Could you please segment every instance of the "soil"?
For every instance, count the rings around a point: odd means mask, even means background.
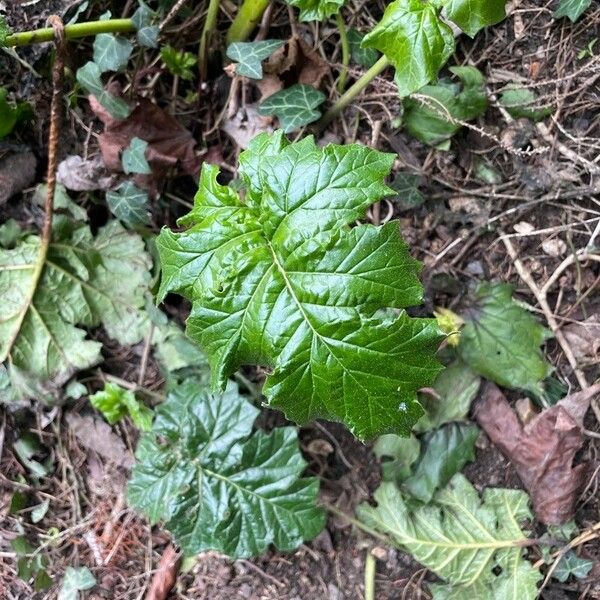
[[[475,282],[484,279],[513,283],[518,297],[543,319],[544,315],[501,241],[507,235],[537,282],[547,281],[566,255],[552,252],[554,239],[574,251],[586,246],[597,230],[600,211],[600,116],[600,54],[577,56],[600,36],[600,6],[596,2],[576,24],[553,18],[554,1],[512,0],[508,19],[470,39],[462,35],[457,41],[456,64],[473,64],[486,74],[492,106],[485,115],[456,134],[448,152],[431,149],[390,124],[402,112],[389,72],[378,78],[324,134],[327,141],[367,143],[398,154],[396,168],[420,174],[425,203],[413,209],[383,202],[376,220],[397,217],[416,257],[424,263],[425,301],[421,313],[429,315],[435,306],[459,307]],[[91,599],[133,600],[144,596],[170,539],[159,527],[152,527],[127,507],[122,497],[129,466],[113,464],[73,435],[66,423],[67,414],[91,414],[85,398],[56,407],[31,406],[27,411],[0,406],[0,597],[10,599],[55,598],[57,588],[38,593],[19,577],[9,542],[21,532],[44,541],[48,573],[58,581],[68,565],[88,566],[99,584],[87,595]],[[322,535],[291,553],[270,552],[259,559],[234,561],[210,552],[184,563],[169,599],[330,600],[364,598],[365,557],[370,552],[376,556],[376,599],[381,600],[430,598],[425,582],[435,579],[408,555],[357,531],[349,521],[331,514]],[[357,503],[367,501],[380,482],[379,465],[369,446],[356,441],[341,425],[323,422],[301,428],[300,437],[309,472],[321,478],[321,499],[351,516]],[[203,157],[221,165],[226,179],[234,178],[239,147],[215,124],[226,102],[231,81],[221,70],[219,56],[212,56],[207,81],[194,90],[199,96],[191,106],[172,96],[170,85],[152,78],[153,70],[137,76],[138,91],[172,110],[178,121],[192,132],[203,149]],[[3,156],[32,150],[38,162],[35,184],[44,181],[50,90],[50,46],[42,45],[20,50],[21,62],[0,54],[0,84],[31,103],[38,118],[12,142],[0,142],[0,169]],[[549,295],[550,306],[563,323],[579,322],[600,311],[598,263],[566,270]],[[476,458],[463,472],[479,491],[487,487],[522,487],[513,467],[482,433],[477,445]],[[71,105],[62,131],[61,156],[95,154],[100,126],[83,97]],[[575,521],[581,531],[598,524],[599,422],[591,411],[584,423],[589,434],[578,459],[591,461],[589,482],[579,501]],[[587,578],[566,583],[550,579],[539,594],[547,600],[600,598],[600,542],[593,538],[579,550],[595,564]],[[526,119],[512,119],[497,103],[498,92],[509,82],[518,82],[535,91],[539,106],[553,106],[553,115],[539,126]],[[72,14],[76,1],[56,0],[49,2],[0,2],[0,8],[15,31],[43,26],[49,14]],[[114,345],[100,329],[92,335],[104,344],[103,372],[136,382],[144,344],[129,349]],[[36,434],[44,445],[38,460],[52,459],[51,474],[35,480],[13,453],[12,444],[25,430]],[[0,207],[0,222],[11,217],[30,229],[41,224],[41,210],[30,202],[32,191],[29,187]],[[193,50],[203,8],[192,2],[171,25],[174,46]],[[339,61],[336,31],[296,22],[295,27],[323,58]],[[571,390],[578,384],[560,346],[551,339],[544,350],[558,380]],[[347,14],[354,27],[366,30],[380,17],[383,5],[351,0]],[[49,510],[40,524],[25,523],[8,510],[17,492],[23,495],[29,508],[49,499]],[[174,223],[188,208],[160,200],[153,205],[153,228]],[[189,203],[195,194],[192,178],[180,176],[168,180],[165,192]],[[268,37],[283,38],[290,34],[286,8],[276,4]],[[71,46],[68,62],[73,71],[92,55],[89,40]],[[182,324],[190,308],[182,300],[169,297],[164,310]],[[151,357],[142,385],[158,391],[164,381]],[[109,214],[100,203],[84,203],[95,229],[105,222]],[[136,446],[136,430],[120,423],[112,431],[131,450]],[[258,425],[267,428],[285,422],[279,413],[265,410]],[[84,15],[96,18],[111,3],[97,1]],[[481,165],[494,170],[501,183],[486,183]],[[585,369],[590,382],[599,377],[600,368],[592,363]],[[242,95],[248,103],[258,98],[260,92],[249,86]],[[263,373],[249,368],[245,377],[260,385]],[[329,72],[321,87],[333,97],[333,76]],[[536,234],[520,235],[514,225],[528,223]],[[113,13],[131,13],[133,2],[127,2]],[[530,530],[540,536],[545,528],[532,521]]]

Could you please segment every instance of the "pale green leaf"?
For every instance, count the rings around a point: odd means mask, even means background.
[[[462,81],[462,86],[443,79],[436,85],[429,85],[419,90],[418,96],[404,98],[404,121],[407,131],[414,137],[425,143],[436,146],[448,140],[462,127],[461,121],[469,121],[483,114],[486,110],[488,105],[485,90],[485,81],[482,75],[475,67],[467,66],[463,67],[453,67],[449,69]]]
[[[380,459],[381,465],[382,477],[384,481],[394,481],[399,483],[410,476],[411,472],[411,466],[419,457],[421,445],[418,439],[413,434],[409,437],[402,437],[395,434],[386,434],[378,437],[373,449],[374,454]]]
[[[93,59],[99,68],[101,72],[112,71],[119,71],[125,68],[133,51],[133,47],[130,41],[122,36],[106,33],[96,35],[94,42],[94,50]]]
[[[96,585],[96,581],[90,570],[86,567],[68,567],[65,572],[58,595],[58,600],[77,600],[79,596],[78,592],[90,589]]]
[[[149,201],[147,192],[138,188],[132,181],[126,181],[118,187],[116,191],[108,191],[106,195],[106,200],[108,207],[112,214],[128,226],[131,227],[146,225],[150,222]]]
[[[31,514],[31,519],[32,523],[39,523],[43,519],[47,512],[49,508],[49,500],[46,500],[41,503],[37,505],[32,509]]]
[[[258,106],[259,115],[275,115],[279,120],[280,125],[287,134],[319,119],[321,115],[320,111],[315,109],[325,101],[325,94],[309,85],[303,84],[295,84],[268,97]]]
[[[139,7],[132,16],[132,20],[137,32],[137,39],[139,44],[145,47],[154,48],[158,48],[158,39],[160,32],[158,25],[154,24],[158,15],[146,5],[142,0],[138,0]]]
[[[481,499],[472,484],[461,474],[456,474],[446,487],[436,493],[431,504],[414,507],[393,483],[383,483],[375,493],[376,507],[365,504],[360,505],[357,511],[359,519],[367,525],[388,536],[392,542],[445,581],[446,585],[431,585],[434,598],[502,600],[534,600],[537,596],[537,583],[542,576],[523,556],[523,545],[529,541],[518,524],[531,517],[527,495],[521,490],[486,488]]]
[[[18,124],[31,118],[33,114],[31,107],[27,102],[16,102],[14,105],[7,100],[8,93],[4,87],[0,87],[0,140],[9,135]]]
[[[462,359],[472,370],[504,387],[523,389],[539,396],[543,394],[542,381],[551,373],[552,368],[544,358],[540,346],[549,336],[549,331],[540,325],[536,317],[516,303],[512,298],[512,287],[507,284],[482,282],[470,296],[468,306],[461,314],[465,321],[461,334],[458,350]]]
[[[300,21],[323,21],[338,13],[345,3],[345,0],[285,0],[288,4],[297,8],[300,10]]]
[[[150,261],[140,237],[123,229],[115,220],[99,230],[95,239],[87,226],[73,223],[57,216],[53,235],[44,264],[38,265],[40,238],[31,234],[13,249],[0,251],[0,361],[7,360],[13,386],[23,380],[26,384],[25,391],[48,382],[59,387],[78,370],[90,367],[100,360],[100,343],[86,339],[86,333],[76,325],[94,327],[102,324],[111,338],[123,344],[138,343],[143,336],[144,318],[139,309],[143,304],[143,294],[149,280]],[[42,276],[36,281],[35,274],[40,267]]]
[[[191,80],[194,78],[194,74],[191,69],[197,64],[197,56],[190,52],[183,51],[179,51],[168,45],[162,47],[160,52],[162,61],[170,72],[174,75],[180,77],[185,80]]]
[[[581,16],[592,4],[592,0],[560,0],[557,8],[554,13],[554,17],[557,18],[568,17],[572,22],[576,22]]]
[[[262,61],[266,59],[286,43],[284,40],[264,40],[255,42],[236,42],[229,45],[227,49],[227,56],[232,60],[237,62],[236,69],[237,75],[259,80],[263,78]]]
[[[408,96],[436,78],[439,71],[451,55],[455,48],[454,36],[450,27],[439,18],[439,9],[432,3],[415,0],[396,0],[388,5],[381,20],[363,40],[362,47],[375,48],[382,52],[396,69],[396,83],[401,96]]]
[[[163,521],[186,556],[212,549],[236,558],[260,555],[272,544],[284,552],[296,548],[302,541],[315,537],[324,526],[324,511],[316,506],[318,479],[300,477],[306,466],[299,450],[296,431],[293,427],[278,428],[267,434],[260,430],[252,433],[252,424],[259,411],[241,396],[232,382],[224,393],[213,397],[199,381],[188,380],[170,392],[166,401],[157,408],[152,433],[141,437],[136,453],[137,463],[133,470],[127,493],[130,504],[147,515],[152,523]]]
[[[459,27],[464,32],[471,37],[474,37],[482,28],[496,24],[502,21],[506,16],[506,12],[505,8],[506,0],[449,0],[444,7],[445,15]]]
[[[130,142],[129,146],[123,150],[122,157],[122,163],[123,171],[127,174],[133,173],[150,175],[152,172],[151,168],[146,158],[145,154],[149,144],[144,140],[137,137],[133,137]]]
[[[388,432],[407,433],[423,411],[416,399],[417,390],[431,383],[440,368],[434,354],[441,335],[434,320],[411,318],[403,309],[421,302],[418,262],[411,258],[395,221],[379,227],[364,224],[350,229],[347,225],[362,217],[369,205],[392,192],[383,184],[395,157],[358,145],[317,147],[312,137],[290,145],[280,132],[271,137],[261,134],[240,157],[240,174],[247,188],[244,202],[233,189],[217,184],[218,168],[204,164],[193,210],[179,222],[186,229],[178,234],[164,228],[156,242],[163,268],[159,299],[170,291],[187,296],[193,304],[187,327],[188,336],[197,341],[210,360],[214,385],[223,386],[228,375],[245,363],[261,364],[271,368],[263,391],[272,407],[282,409],[291,420],[303,423],[319,417],[343,422],[361,439]]]
[[[88,220],[88,216],[86,210],[74,202],[69,195],[65,187],[61,184],[57,182],[54,197],[54,210],[55,214],[62,212],[70,216],[77,221],[84,222]],[[39,184],[36,189],[33,198],[40,207],[44,207],[47,191],[47,184]]]
[[[90,396],[91,405],[103,414],[108,423],[112,425],[121,420],[124,416],[129,415],[136,426],[143,431],[150,431],[153,417],[153,411],[137,400],[135,394],[130,390],[126,390],[118,385],[107,381],[103,389]]]
[[[538,104],[534,91],[528,88],[513,87],[506,88],[502,93],[499,100],[500,105],[504,107],[513,118],[527,118],[538,122],[553,113],[552,107]]]
[[[96,97],[99,103],[114,117],[118,119],[125,119],[131,113],[131,109],[127,103],[123,100],[114,96],[105,90],[104,86],[101,80],[101,71],[96,63],[91,61],[77,70],[76,77],[79,84],[90,94]]]
[[[551,575],[560,582],[566,582],[569,577],[573,576],[579,579],[585,579],[593,567],[594,561],[590,559],[579,557],[573,550],[569,550],[560,560],[560,561]]]
[[[413,432],[426,432],[453,421],[462,421],[466,419],[472,402],[477,395],[482,379],[460,360],[455,360],[444,369],[437,377],[433,385],[434,394],[421,394],[419,400],[425,411],[424,416],[414,425]]]
[[[466,423],[449,423],[424,435],[421,440],[421,454],[412,466],[410,476],[403,480],[402,488],[407,491],[415,498],[426,503],[430,502],[435,491],[445,486],[456,473],[460,472],[467,462],[474,460],[474,446],[479,434],[479,430],[475,425]]]

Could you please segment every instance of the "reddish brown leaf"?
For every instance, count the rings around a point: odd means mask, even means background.
[[[153,577],[150,588],[146,596],[146,600],[165,600],[176,582],[180,561],[180,557],[172,545],[168,545],[165,549]]]
[[[132,138],[137,137],[149,143],[146,157],[152,169],[152,175],[136,175],[135,180],[140,187],[155,191],[159,181],[163,179],[169,170],[177,165],[192,176],[197,177],[200,167],[200,161],[195,152],[195,140],[189,131],[182,126],[169,114],[146,98],[139,99],[137,105],[126,119],[119,120],[111,116],[94,97],[90,96],[90,105],[94,113],[105,124],[105,129],[98,139],[104,162],[108,169],[122,172],[121,153],[131,142]]]
[[[494,384],[488,383],[474,410],[475,418],[492,441],[513,464],[524,486],[530,494],[536,517],[545,524],[562,524],[573,517],[577,500],[585,481],[587,463],[573,465],[574,456],[583,444],[583,436],[580,427],[569,411],[567,406],[559,404],[540,413],[523,426],[501,391]]]

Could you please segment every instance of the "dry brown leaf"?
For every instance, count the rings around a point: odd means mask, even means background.
[[[323,79],[330,69],[326,61],[301,37],[293,36],[264,63],[263,70],[264,75],[262,80],[258,81],[257,84],[263,99],[282,89],[298,83],[318,87]]]
[[[139,99],[137,105],[126,119],[114,119],[95,97],[89,96],[90,105],[94,113],[105,125],[104,133],[97,137],[105,166],[110,170],[122,172],[121,154],[135,136],[149,143],[146,157],[152,169],[152,175],[137,175],[133,178],[139,186],[150,191],[155,192],[159,183],[173,167],[178,166],[193,177],[197,177],[200,169],[200,161],[195,152],[195,140],[189,131],[182,126],[169,114],[146,98]]]
[[[587,362],[600,361],[600,315],[594,314],[582,322],[572,323],[563,328],[563,333],[573,352],[576,359],[581,362]]]
[[[97,453],[118,465],[127,468],[131,467],[134,462],[133,457],[121,438],[115,434],[110,426],[103,421],[92,416],[82,416],[75,413],[67,413],[66,420],[71,430],[77,438],[82,446]]]
[[[176,582],[180,561],[180,554],[174,549],[172,545],[168,545],[165,549],[158,564],[157,568],[153,576],[150,588],[146,596],[146,600],[166,600],[171,590]]]
[[[221,125],[221,129],[230,136],[237,146],[244,149],[248,147],[250,141],[259,134],[264,132],[271,133],[275,130],[272,125],[273,121],[272,117],[264,117],[258,114],[256,105],[251,104],[239,109],[235,115],[231,118],[226,119]]]
[[[5,202],[14,195],[20,192],[30,185],[35,181],[37,164],[37,160],[32,152],[27,152],[11,155],[4,159],[0,160],[0,204]]]
[[[529,423],[523,426],[503,394],[497,386],[488,382],[474,410],[475,418],[491,440],[513,464],[524,486],[530,494],[535,514],[540,521],[547,524],[562,524],[573,517],[577,500],[585,481],[588,464],[583,463],[573,467],[574,456],[583,444],[583,434],[577,421],[570,413],[567,405],[558,404],[534,417]]]
[[[57,181],[69,190],[80,191],[108,190],[115,184],[116,176],[108,173],[101,157],[97,155],[92,158],[85,159],[80,156],[74,155],[66,158],[58,165],[57,174]]]

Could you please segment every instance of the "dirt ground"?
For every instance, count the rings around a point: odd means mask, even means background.
[[[415,256],[424,263],[425,313],[438,306],[460,307],[471,285],[481,279],[511,282],[518,297],[544,320],[546,316],[520,274],[502,239],[508,239],[533,279],[542,287],[566,257],[556,246],[576,250],[600,243],[600,44],[588,55],[581,54],[600,34],[600,5],[596,2],[576,24],[553,18],[554,1],[512,0],[508,19],[471,39],[460,36],[454,63],[476,65],[486,76],[491,107],[483,116],[456,135],[448,152],[431,149],[391,125],[400,110],[390,71],[382,74],[324,134],[328,141],[374,143],[379,149],[398,153],[397,168],[420,174],[425,202],[416,208],[402,208],[396,203],[384,202],[376,219],[398,218]],[[122,496],[129,466],[110,462],[73,435],[66,416],[90,414],[86,398],[59,407],[16,410],[0,407],[0,596],[8,600],[54,598],[57,590],[38,593],[16,576],[15,557],[8,544],[23,526],[25,534],[44,540],[49,573],[59,578],[68,565],[88,565],[98,582],[89,599],[142,599],[170,539],[159,527],[151,527],[127,507]],[[354,529],[349,522],[330,513],[327,527],[317,539],[288,554],[272,552],[258,559],[233,561],[210,552],[185,563],[169,599],[358,600],[364,597],[365,556],[372,551],[376,556],[376,599],[381,600],[430,598],[424,582],[435,580],[408,555],[383,545]],[[348,514],[376,488],[380,480],[379,465],[369,446],[359,443],[340,425],[322,422],[301,429],[301,444],[311,472],[321,479],[322,499]],[[239,147],[215,124],[227,98],[230,80],[217,65],[209,65],[209,77],[192,109],[172,97],[168,84],[140,74],[139,91],[171,109],[200,142],[205,157],[234,174]],[[600,312],[598,263],[564,270],[548,296],[549,306],[560,323],[576,323]],[[0,83],[31,103],[37,115],[48,115],[49,79],[36,76],[26,65],[48,76],[49,46],[42,45],[18,51],[22,62],[0,53]],[[40,211],[31,205],[31,187],[44,179],[48,118],[39,118],[16,145],[34,152],[39,167],[31,186],[0,208],[0,222],[11,216],[29,228],[40,221]],[[585,423],[589,434],[579,459],[592,461],[589,482],[579,501],[575,520],[581,531],[599,521],[600,424],[591,410]],[[487,486],[521,487],[516,471],[483,434],[478,442],[476,460],[463,471],[479,490]],[[61,155],[97,152],[95,134],[101,130],[85,99],[71,106],[62,132]],[[575,583],[548,582],[540,593],[545,600],[600,599],[600,543],[596,538],[581,548],[581,555],[596,561],[588,577]],[[535,91],[540,107],[552,106],[553,115],[537,124],[525,119],[514,120],[497,104],[497,93],[507,82],[517,82]],[[42,26],[49,13],[66,11],[74,2],[55,0],[48,2],[0,2],[15,30]],[[28,430],[43,440],[44,454],[36,460],[51,459],[54,469],[35,484],[10,448],[17,435]],[[127,380],[136,381],[144,347],[116,347],[100,330],[93,335],[105,343],[103,371]],[[340,60],[334,29],[298,23],[297,28],[322,56]],[[16,491],[23,493],[31,506],[49,499],[49,511],[38,525],[20,520],[8,511]],[[550,339],[545,351],[559,381],[569,388],[578,385],[559,345]],[[190,10],[173,28],[181,44],[195,40],[202,7],[190,2]],[[187,210],[183,205],[161,201],[153,207],[153,228],[173,221]],[[360,0],[350,0],[353,26],[367,29],[381,12],[382,6],[365,11]],[[193,180],[181,176],[168,181],[167,193],[189,202],[194,194]],[[283,39],[288,33],[286,8],[278,5],[273,14],[270,36]],[[90,41],[73,44],[68,59],[73,71],[90,52]],[[163,382],[151,357],[142,385],[157,391]],[[119,424],[112,430],[129,451],[135,447],[135,430]],[[170,297],[165,310],[182,323],[190,307]],[[107,219],[106,209],[99,205],[86,206],[96,228]],[[486,183],[481,176],[481,164],[495,171],[500,183]],[[266,410],[262,418],[268,427],[283,421],[281,416]],[[15,143],[0,143],[0,158],[15,150]],[[597,363],[585,369],[591,382],[600,374]],[[332,74],[325,75],[323,88],[334,95]],[[260,384],[261,371],[248,369],[247,377]],[[90,390],[98,386],[90,372]],[[534,521],[532,531],[544,531]]]

